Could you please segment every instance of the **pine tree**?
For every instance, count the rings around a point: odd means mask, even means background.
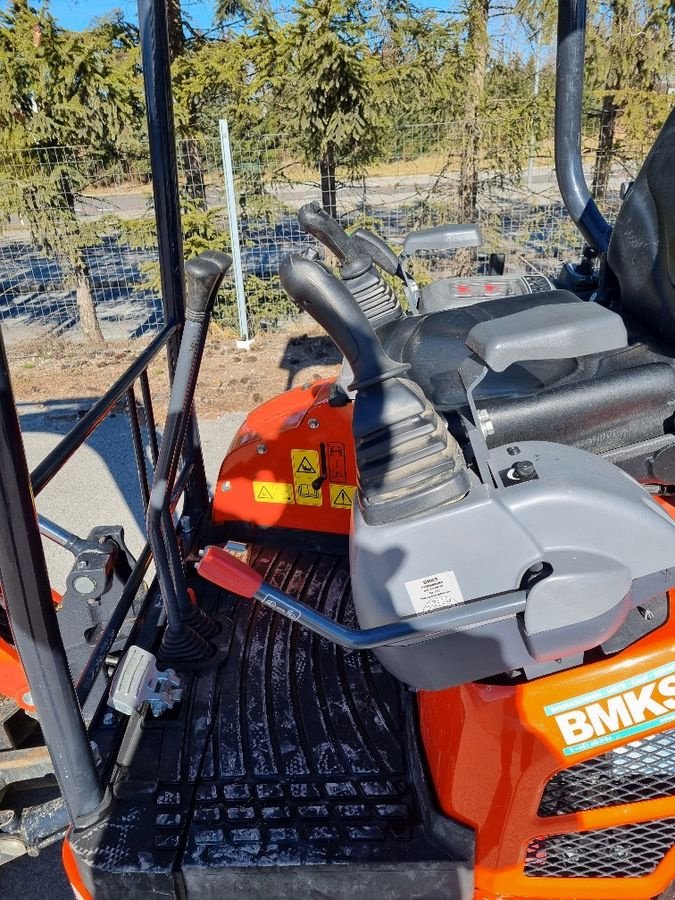
[[[658,93],[657,88],[665,78],[672,51],[669,11],[671,7],[670,0],[608,0],[600,5],[592,40],[595,74],[599,81],[599,91],[602,97],[599,113],[599,128],[591,191],[596,200],[602,201],[607,193],[611,172],[620,150],[619,122],[623,118],[629,118],[633,127],[627,129],[635,139],[640,131],[647,131],[645,143],[649,144],[653,136],[654,125],[663,119],[669,105],[665,92]]]
[[[257,24],[258,33],[257,44],[260,50],[258,88],[270,90],[278,107],[277,114],[295,124],[297,143],[306,162],[319,168],[323,207],[334,217],[337,211],[337,166],[343,166],[352,174],[360,171],[376,155],[381,137],[380,100],[377,83],[373,76],[372,55],[365,39],[366,29],[364,19],[357,0],[299,0],[293,11],[294,20],[281,26],[270,13],[265,13]]]
[[[76,213],[76,201],[86,182],[82,154],[104,161],[115,155],[117,139],[130,119],[139,117],[139,98],[123,67],[116,66],[121,44],[112,39],[115,33],[123,43],[123,32],[110,23],[104,28],[77,34],[60,28],[45,6],[36,12],[25,0],[13,0],[0,16],[0,130],[4,152],[0,156],[0,165],[6,169],[0,207],[5,214],[16,214],[29,226],[34,244],[63,262],[75,281],[80,327],[87,340],[100,341],[102,336],[95,309],[92,282],[85,251],[94,238],[91,227],[86,227]]]

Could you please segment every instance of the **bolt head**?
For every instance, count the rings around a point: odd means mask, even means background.
[[[78,576],[73,579],[73,587],[79,594],[84,595],[90,594],[96,587],[96,583],[94,579],[88,576]]]
[[[267,453],[267,446],[263,443],[259,444],[258,443],[256,450],[259,455],[263,455]]]
[[[308,421],[308,427],[311,429],[318,429],[320,425],[319,420],[315,418],[310,418]]]
[[[522,460],[514,463],[514,472],[517,476],[517,477],[525,479],[530,478],[534,475],[535,470],[533,462],[528,460]]]
[[[231,483],[230,481],[226,481],[222,483],[221,487],[221,491],[223,492],[227,492],[231,490]]]

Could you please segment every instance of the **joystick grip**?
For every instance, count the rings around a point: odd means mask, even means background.
[[[382,382],[407,371],[409,366],[392,360],[385,353],[371,325],[344,283],[335,278],[322,264],[299,255],[288,255],[279,268],[281,284],[291,299],[321,325],[336,344],[348,362],[354,375],[353,388],[360,389]]]
[[[188,260],[185,264],[186,298],[186,319],[201,323],[210,313],[223,277],[231,265],[231,258],[226,254],[215,251],[210,251]]]
[[[313,236],[337,256],[340,262],[344,262],[350,251],[350,238],[336,220],[329,216],[316,200],[301,207],[298,213],[298,221],[302,229]]]

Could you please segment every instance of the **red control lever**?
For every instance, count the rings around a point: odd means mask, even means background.
[[[200,576],[222,588],[243,597],[253,598],[260,588],[263,581],[262,576],[248,565],[222,548],[210,546],[205,549],[204,554],[196,565],[196,569]]]

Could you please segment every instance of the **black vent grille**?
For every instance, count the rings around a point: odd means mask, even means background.
[[[541,799],[538,814],[543,818],[605,807],[667,797],[675,794],[675,729],[646,737],[646,738],[612,750],[600,756],[588,759],[556,774],[547,784]]]
[[[569,877],[596,878],[622,878],[646,876],[654,871],[675,842],[675,818],[664,819],[598,830],[536,838],[528,844],[524,871],[527,876],[562,878]]]

